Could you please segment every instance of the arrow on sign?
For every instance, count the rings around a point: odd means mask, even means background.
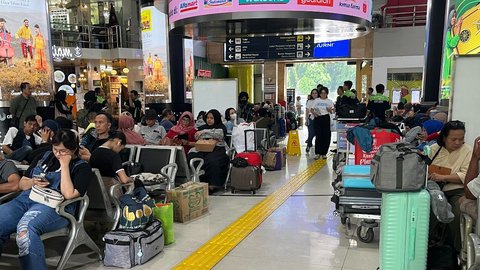
[[[308,49],[312,46],[309,44],[307,44],[304,46]]]
[[[228,58],[231,59],[233,59],[235,57],[231,54],[229,54]]]
[[[305,39],[308,41],[311,39],[311,36],[307,35]]]
[[[229,47],[228,51],[229,50],[231,52],[235,49],[233,47]]]
[[[310,52],[306,52],[305,54],[308,58],[310,56]]]
[[[228,40],[229,44],[231,44],[235,41],[231,39],[230,39]]]

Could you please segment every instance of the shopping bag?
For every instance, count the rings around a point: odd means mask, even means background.
[[[174,230],[173,226],[174,220],[173,203],[161,204],[163,203],[157,203],[156,205],[155,203],[154,213],[154,217],[162,222],[163,229],[164,233],[164,242],[166,246],[175,242],[174,234]]]
[[[247,132],[247,135],[245,133],[245,130],[251,130],[255,128],[255,124],[253,123],[242,123],[232,129],[232,145],[234,146],[237,153],[241,153],[247,151],[245,143],[248,145],[253,147],[255,143],[254,132]],[[249,149],[247,150],[254,151],[254,149],[253,149]],[[247,136],[247,141],[245,140],[245,136]]]

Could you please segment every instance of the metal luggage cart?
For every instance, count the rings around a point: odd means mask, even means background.
[[[351,147],[347,140],[347,132],[349,129],[359,125],[363,123],[365,119],[353,118],[337,118],[337,151],[334,156],[332,163],[333,171],[336,172],[337,168],[340,163],[346,161],[349,156],[350,155],[346,153],[354,154],[351,149],[355,148]]]

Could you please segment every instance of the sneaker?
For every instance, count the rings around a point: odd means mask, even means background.
[[[320,159],[321,156],[319,155],[315,155],[314,159],[316,160]]]
[[[306,153],[310,153],[309,152],[311,148],[312,147],[307,146],[306,151]]]

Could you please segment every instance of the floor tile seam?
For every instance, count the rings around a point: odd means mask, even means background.
[[[229,249],[223,257],[219,258],[208,258],[217,262],[210,267],[212,267],[221,260],[237,245],[277,209],[287,200],[289,196],[284,196],[289,193],[291,195],[297,190],[319,171],[325,165],[325,161],[318,161],[311,164],[306,170],[292,178],[278,190],[273,193],[251,209],[217,235],[210,240],[213,240],[220,236],[224,238],[224,233],[229,231],[230,227],[235,227],[238,220],[245,222],[251,210],[255,210],[258,212],[263,212],[261,219],[258,219],[259,222],[254,224],[250,224],[251,229],[236,245]],[[203,254],[203,252],[209,250],[207,245],[213,245],[212,248],[217,247],[216,243],[209,241],[201,247],[197,251],[193,253],[182,262],[176,266],[176,269],[183,269],[183,266],[195,265],[195,261],[204,262],[204,258],[200,258],[198,259],[193,256]],[[264,206],[268,202],[273,199],[273,204],[277,207],[269,207],[272,209],[265,212],[259,207],[257,208],[258,205]],[[298,188],[292,191],[289,187],[292,185]],[[201,267],[204,265],[202,264],[195,266]],[[210,269],[208,265],[204,269]],[[278,198],[282,196],[282,200]]]

